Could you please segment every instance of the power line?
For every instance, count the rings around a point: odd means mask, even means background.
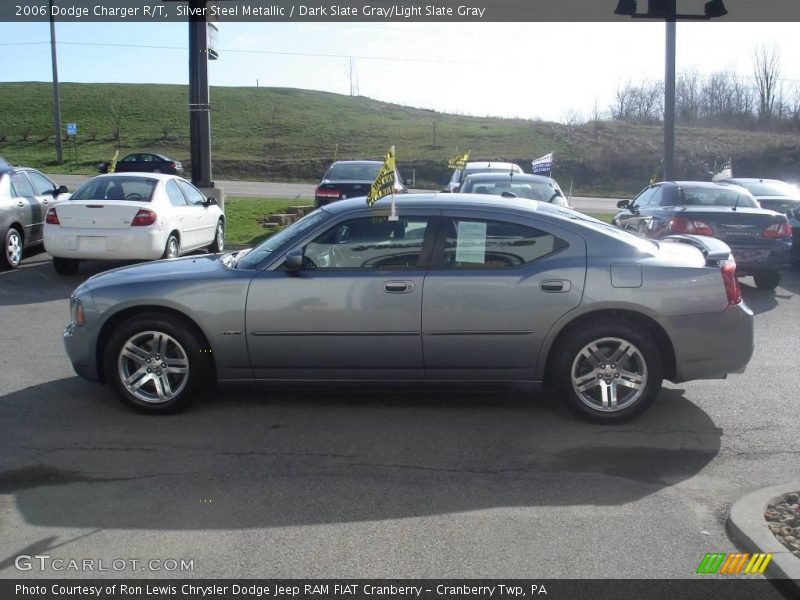
[[[403,62],[474,65],[481,64],[473,62],[440,59],[375,56],[348,54],[320,53],[310,53],[286,51],[268,50],[228,49],[220,49],[220,52],[248,54],[296,56],[307,57],[369,60]],[[75,42],[59,42],[60,45],[99,47],[109,47],[176,50],[186,51],[187,47],[154,45],[107,43]],[[13,42],[9,43],[0,43],[0,46],[12,46],[49,44],[49,42]]]

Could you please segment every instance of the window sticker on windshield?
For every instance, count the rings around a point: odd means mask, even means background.
[[[476,263],[483,264],[485,259],[487,223],[479,222],[461,221],[458,223],[457,236],[456,261],[459,262]]]

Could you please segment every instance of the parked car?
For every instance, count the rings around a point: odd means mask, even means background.
[[[64,186],[59,186],[48,177],[35,169],[12,166],[0,166],[0,237],[3,243],[3,250],[0,254],[0,269],[13,269],[19,266],[25,252],[43,243],[43,229],[44,217],[48,207],[69,190]]]
[[[800,189],[796,186],[779,180],[769,179],[741,178],[734,178],[723,181],[739,185],[750,191],[759,203],[761,207],[786,214],[793,231],[792,259],[800,262]]]
[[[390,198],[381,198],[371,209],[360,199],[341,200],[316,210],[254,248],[220,256],[199,256],[127,267],[94,276],[79,286],[71,296],[71,319],[63,338],[76,373],[92,381],[108,382],[127,405],[145,412],[166,413],[182,409],[214,381],[298,381],[486,383],[509,382],[536,388],[547,382],[556,386],[563,401],[578,414],[607,423],[639,415],[657,398],[663,378],[677,383],[700,378],[721,378],[744,369],[753,351],[753,315],[742,299],[728,247],[715,238],[682,235],[668,243],[654,243],[569,209],[527,200],[466,194],[410,194],[397,198],[398,221],[388,220]]]
[[[159,154],[149,153],[136,153],[128,155],[116,162],[115,169],[115,173],[136,172],[143,172],[162,173],[178,175],[182,175],[184,171],[182,163]],[[98,165],[98,169],[100,173],[107,173],[110,166],[110,162],[103,162]]]
[[[358,196],[366,196],[372,184],[378,175],[382,161],[365,160],[365,161],[336,161],[328,168],[315,192],[315,206],[320,207],[335,201]],[[400,176],[399,172],[395,169],[395,194],[407,193],[408,190]]]
[[[443,191],[448,192],[455,192],[459,191],[461,185],[468,175],[477,173],[492,172],[505,172],[519,174],[525,173],[520,166],[514,163],[498,161],[475,161],[467,163],[463,169],[454,169],[450,180]]]
[[[730,178],[732,179],[721,180],[720,183],[728,183],[741,186],[750,192],[762,208],[784,213],[788,210],[800,207],[800,190],[795,186],[779,180],[750,178]]]
[[[44,242],[46,250],[52,256],[55,270],[61,274],[72,274],[78,271],[80,260],[150,260],[160,258],[173,258],[187,252],[207,247],[213,252],[221,252],[224,247],[225,216],[214,199],[208,199],[193,185],[177,176],[160,174],[115,174],[96,176],[82,185],[66,200],[48,208],[44,228]]]
[[[560,206],[568,206],[568,201],[556,180],[545,176],[526,174],[513,174],[509,172],[503,171],[499,172],[491,172],[475,173],[468,175],[461,185],[460,191],[464,193],[478,193],[530,199],[549,203]]]
[[[786,216],[759,207],[755,198],[745,189],[735,185],[709,182],[679,181],[657,183],[647,187],[633,201],[621,200],[617,206],[622,210],[612,219],[615,225],[644,237],[657,239],[674,234],[693,234],[717,237],[731,247],[739,276],[752,275],[757,288],[774,289],[780,284],[780,270],[788,266],[792,241],[792,231]]]

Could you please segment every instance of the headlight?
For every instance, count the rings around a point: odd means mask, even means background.
[[[83,326],[85,323],[85,317],[83,307],[81,301],[74,296],[70,296],[70,315],[71,321],[74,325],[79,326]]]

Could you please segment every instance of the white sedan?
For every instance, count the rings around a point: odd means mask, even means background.
[[[225,216],[214,199],[207,199],[198,189],[182,178],[173,175],[121,173],[97,176],[83,184],[66,200],[53,205],[47,212],[44,228],[44,243],[46,251],[52,256],[55,269],[60,274],[72,274],[77,271],[80,260],[146,260],[177,257],[181,254],[206,247],[213,252],[221,252],[224,246]]]

